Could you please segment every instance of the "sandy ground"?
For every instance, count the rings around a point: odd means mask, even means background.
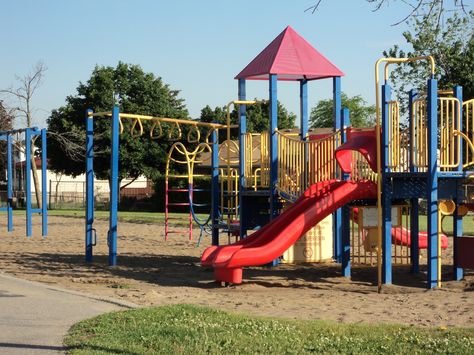
[[[338,264],[321,264],[252,268],[244,270],[244,283],[238,286],[222,287],[213,281],[213,272],[199,267],[199,256],[209,243],[208,236],[199,248],[185,236],[173,235],[165,242],[162,225],[127,223],[120,223],[118,246],[119,253],[118,266],[110,268],[107,264],[106,221],[96,221],[96,227],[99,239],[94,251],[95,256],[92,265],[84,262],[84,221],[78,218],[50,217],[49,236],[42,239],[39,218],[34,218],[34,237],[25,238],[24,218],[15,217],[15,232],[6,233],[6,215],[0,219],[0,271],[15,276],[99,295],[115,297],[142,305],[160,305],[174,303],[188,303],[206,305],[234,312],[300,319],[322,319],[356,323],[395,323],[426,326],[445,326],[474,327],[474,272],[466,273],[465,281],[457,282],[451,281],[451,250],[445,252],[443,275],[445,281],[441,289],[429,290],[425,288],[426,274],[411,275],[406,267],[394,268],[394,285],[385,286],[381,294],[377,293],[375,268],[352,268],[352,280],[341,277]]]

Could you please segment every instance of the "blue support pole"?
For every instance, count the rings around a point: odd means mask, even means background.
[[[31,129],[26,127],[25,134],[25,168],[26,184],[25,188],[26,206],[26,236],[29,237],[32,235],[32,214],[31,191]]]
[[[418,273],[419,271],[419,211],[419,203],[418,198],[414,198],[410,200],[411,205],[410,214],[410,228],[411,242],[410,247],[411,269],[411,273]]]
[[[300,82],[300,139],[305,142],[308,138],[308,83],[306,79],[298,81]],[[303,153],[304,159],[304,166],[307,167],[309,157],[308,146],[309,145],[305,144]],[[308,169],[304,167],[303,172],[303,176],[305,187],[309,185],[308,181]]]
[[[341,208],[341,252],[341,257],[342,275],[345,277],[350,277],[351,273],[350,256],[350,209],[347,205]],[[350,124],[350,114],[349,109],[345,108],[342,110],[341,121],[341,143],[344,143],[346,140],[346,134],[345,130]],[[343,178],[345,181],[348,177],[348,174],[344,174]]]
[[[275,218],[278,214],[278,196],[276,188],[278,181],[278,142],[276,133],[278,121],[277,94],[277,74],[270,74],[269,83],[270,112],[270,187],[270,219]]]
[[[438,133],[437,114],[438,105],[437,100],[437,80],[429,78],[428,83],[427,97],[428,139],[428,194],[427,198],[428,240],[428,267],[427,284],[428,288],[433,288],[437,286],[438,274],[438,173],[437,150]]]
[[[338,209],[333,215],[333,225],[334,229],[333,234],[333,257],[336,262],[342,262],[341,254],[342,252],[342,210]],[[333,77],[333,104],[334,126],[334,131],[340,130],[342,126],[341,121],[341,111],[342,107],[341,92],[341,77]],[[336,170],[340,171],[336,163]],[[337,142],[338,146],[341,142]]]
[[[391,98],[391,88],[388,84],[382,85],[382,141],[381,139],[382,159],[382,201],[383,205],[382,210],[382,282],[385,284],[392,284],[392,255],[391,232],[392,228],[391,211],[391,187],[386,175],[389,171],[388,165],[389,151],[388,147],[390,122],[388,122],[389,118],[389,102]]]
[[[464,277],[464,273],[462,268],[457,265],[459,265],[458,258],[459,251],[456,239],[463,236],[463,229],[462,216],[459,215],[458,211],[458,207],[460,202],[459,200],[455,200],[456,207],[453,216],[453,276],[454,280],[459,281]]]
[[[115,105],[112,112],[111,142],[110,187],[110,206],[109,229],[108,233],[109,251],[109,265],[114,267],[117,263],[117,240],[118,210],[119,188],[118,168],[119,160],[119,107]]]
[[[211,188],[211,209],[212,217],[211,215],[212,223],[212,245],[219,245],[219,198],[220,194],[219,189],[219,162],[218,151],[219,147],[217,130],[213,130],[211,134],[212,143],[211,162],[212,167]]]
[[[462,217],[458,213],[458,205],[460,202],[460,198],[455,200],[456,207],[455,212],[453,216],[453,275],[455,280],[461,280],[463,277],[463,269],[458,266],[458,256],[459,250],[455,239],[463,236],[463,228]],[[460,131],[462,131],[462,119],[463,115],[462,108],[462,97],[463,95],[461,86],[456,86],[453,91],[454,97],[458,99],[460,104],[460,118],[459,116],[460,127],[456,128]],[[459,149],[460,155],[459,159],[460,163],[457,171],[462,171],[463,167],[463,149]],[[455,122],[458,122],[458,117],[456,117]],[[462,142],[462,136],[460,141]]]
[[[86,222],[85,233],[85,248],[86,262],[92,262],[93,254],[93,248],[94,244],[93,237],[94,230],[93,226],[94,218],[94,171],[93,167],[94,149],[94,124],[92,115],[93,111],[88,109],[85,116],[86,124],[86,214],[85,218]]]
[[[239,207],[240,230],[240,238],[242,238],[246,235],[247,231],[247,221],[248,219],[246,213],[247,209],[245,201],[243,194],[245,187],[245,149],[239,149],[239,184],[238,188],[240,208]],[[239,147],[244,147],[247,130],[246,119],[246,105],[239,105]],[[238,100],[246,100],[246,83],[245,79],[238,79]]]
[[[410,228],[411,242],[410,247],[411,269],[412,273],[419,273],[419,206],[419,202],[418,198],[411,198],[410,201]],[[415,142],[413,139],[413,131],[416,127],[413,127],[413,120],[414,116],[413,107],[413,103],[417,96],[418,95],[416,90],[412,89],[409,93],[409,131],[410,147],[412,147],[414,147]],[[414,165],[414,156],[410,155],[410,172],[415,173],[419,170]],[[415,149],[412,148],[412,155]]]
[[[13,231],[13,211],[12,207],[13,197],[13,159],[12,138],[11,134],[7,134],[7,228],[9,232]]]
[[[42,154],[41,158],[42,160],[41,172],[42,176],[42,204],[41,208],[42,224],[42,236],[46,236],[48,233],[48,220],[47,197],[47,139],[46,128],[41,130]]]
[[[300,80],[300,130],[301,140],[306,140],[307,137],[309,124],[308,123],[308,87],[307,83],[308,83],[306,79],[302,79],[304,80]]]

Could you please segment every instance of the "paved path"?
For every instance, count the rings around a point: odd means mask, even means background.
[[[93,317],[102,313],[126,309],[134,306],[111,300],[103,301],[95,297],[75,292],[64,290],[44,284],[23,280],[0,274],[0,354],[55,354],[64,353],[65,349],[62,344],[64,337],[71,326],[78,321]]]

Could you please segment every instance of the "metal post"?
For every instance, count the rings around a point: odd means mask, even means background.
[[[12,205],[13,201],[13,161],[12,154],[13,156],[12,141],[12,135],[7,133],[7,221],[7,228],[9,232],[13,231],[13,209]]]
[[[341,257],[342,275],[346,277],[350,277],[351,273],[350,254],[350,209],[347,205],[341,208]],[[344,143],[346,140],[346,136],[345,129],[350,123],[350,111],[345,107],[342,111],[341,120],[341,143]],[[346,180],[348,177],[345,173],[342,179]]]
[[[275,218],[278,214],[278,196],[276,188],[278,181],[278,140],[276,131],[278,127],[278,117],[277,94],[277,74],[270,74],[269,83],[270,112],[270,133],[269,131],[270,139],[270,219]]]
[[[46,128],[41,130],[42,154],[41,158],[42,160],[41,172],[42,174],[42,206],[41,210],[42,220],[42,236],[46,236],[48,233],[48,220],[47,197],[47,141]]]
[[[308,138],[308,88],[307,81],[307,79],[300,80],[300,139],[305,142]],[[309,187],[308,170],[308,162],[309,158],[308,145],[304,143],[303,158],[304,167],[303,170],[303,183],[305,185],[300,187],[305,189]]]
[[[463,104],[462,106],[463,100],[463,94],[462,87],[460,86],[455,86],[453,90],[453,96],[459,100],[459,117],[457,112],[455,110],[455,120],[454,118],[455,125],[455,129],[460,132],[464,131],[463,130]],[[457,170],[461,172],[463,171],[463,148],[462,150],[463,142],[463,138],[461,135],[459,138],[459,143],[461,147],[457,150],[459,153],[459,164]]]
[[[93,254],[93,236],[94,228],[93,230],[94,214],[94,171],[93,167],[94,147],[94,125],[92,116],[93,110],[87,110],[85,119],[86,121],[86,214],[85,218],[86,222],[85,237],[85,248],[86,262],[92,262]]]
[[[461,280],[463,277],[463,269],[458,266],[458,255],[459,251],[456,239],[463,236],[463,227],[462,216],[459,216],[458,211],[458,204],[460,201],[460,199],[455,199],[456,207],[453,217],[453,275],[455,280]],[[456,86],[453,91],[454,97],[458,99],[460,104],[460,109],[459,116],[460,127],[457,128],[457,130],[462,131],[462,119],[463,115],[462,108],[462,86]],[[460,163],[457,171],[462,171],[463,165],[463,153],[462,149],[458,149],[459,153],[461,154],[459,158]],[[458,122],[458,117],[456,117],[455,122]],[[460,141],[462,142],[462,136]]]
[[[53,180],[49,179],[49,190],[48,188],[49,194],[49,199],[48,208],[50,209],[54,208],[52,206],[52,190],[53,192],[52,185],[52,181]]]
[[[26,205],[26,236],[29,237],[32,235],[32,216],[31,193],[31,129],[26,127],[25,134],[25,167],[26,185],[25,189]]]
[[[392,284],[392,256],[391,231],[392,227],[391,214],[391,191],[389,178],[386,176],[389,171],[388,165],[389,151],[388,146],[390,137],[389,136],[389,128],[391,123],[389,121],[389,102],[391,98],[391,88],[387,83],[382,86],[382,138],[381,145],[382,155],[381,159],[382,163],[382,200],[383,202],[382,213],[382,279],[383,283],[388,284]]]
[[[433,79],[428,79],[428,86],[427,98],[428,138],[428,194],[427,198],[428,202],[427,210],[428,228],[428,265],[427,284],[428,288],[433,288],[437,286],[438,276],[438,173],[437,150],[437,143],[438,139],[437,134],[438,129],[437,118],[437,111],[438,107],[437,96],[437,80]]]
[[[219,164],[218,149],[219,151],[218,136],[217,129],[214,129],[211,134],[212,144],[211,163],[212,167],[211,190],[211,194],[212,202],[211,200],[212,238],[212,245],[219,245],[219,184]]]
[[[309,127],[308,120],[308,87],[307,83],[308,83],[306,79],[302,79],[304,80],[300,80],[300,132],[301,140],[306,140],[308,132],[308,125]]]
[[[112,112],[111,142],[110,179],[110,204],[109,227],[108,235],[109,251],[109,265],[114,267],[117,263],[117,236],[118,214],[119,184],[118,172],[119,156],[119,107],[115,105]]]
[[[411,273],[419,273],[419,237],[418,239],[419,231],[419,203],[418,196],[410,199],[410,247],[411,269]],[[418,95],[416,90],[413,89],[409,91],[409,129],[410,135],[409,135],[411,151],[410,162],[410,172],[415,174],[418,170],[414,163],[414,148],[415,142],[413,139],[415,126],[413,125],[414,121],[413,103],[417,96]]]
[[[342,262],[341,254],[342,252],[342,210],[338,209],[333,215],[334,225],[334,230],[333,234],[334,236],[333,243],[333,257],[336,262]],[[341,77],[333,77],[333,104],[334,126],[334,131],[341,130],[341,110],[342,106],[341,95]],[[341,172],[338,166],[335,161],[336,167],[336,171]],[[336,142],[336,145],[338,145],[342,142]]]
[[[245,198],[243,193],[245,188],[245,142],[247,130],[246,119],[246,105],[239,105],[239,147],[242,147],[239,150],[239,183],[238,188],[240,208],[239,207],[240,231],[240,238],[246,237],[247,229],[247,208]],[[245,79],[238,79],[238,100],[246,100],[246,83]]]
[[[455,211],[453,215],[453,279],[459,281],[464,277],[464,273],[462,268],[457,265],[459,265],[458,258],[459,252],[458,247],[457,238],[463,237],[463,229],[462,216],[459,215],[458,210],[460,200],[456,200],[454,201],[456,205]]]

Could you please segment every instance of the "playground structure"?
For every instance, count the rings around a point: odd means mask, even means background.
[[[47,146],[46,129],[39,129],[35,127],[5,131],[0,131],[0,140],[6,142],[7,181],[6,182],[6,207],[0,207],[0,211],[6,212],[7,216],[7,228],[8,232],[14,231],[13,216],[13,210],[19,199],[24,199],[26,218],[26,237],[32,236],[32,216],[35,212],[41,214],[42,220],[42,236],[46,236],[48,232],[47,225],[47,181],[46,177],[47,163]],[[30,171],[32,141],[35,136],[40,136],[42,144],[41,149],[41,208],[33,208],[32,199],[32,179]],[[13,158],[15,149],[20,149],[20,145],[24,151],[25,157],[25,165],[23,170],[22,162],[19,163],[21,167],[20,172],[24,170],[25,186],[21,186],[23,173],[17,181],[19,186],[14,186],[14,177],[17,168]],[[24,144],[20,141],[23,135]]]
[[[245,99],[245,80],[268,80],[270,96],[270,156],[268,189],[257,192],[270,198],[270,219],[263,222],[264,227],[247,236],[247,231],[256,227],[251,219],[256,193],[246,188],[245,163],[245,149],[240,150],[239,180],[241,241],[232,245],[207,248],[202,257],[202,265],[214,267],[216,281],[242,283],[242,267],[267,264],[280,255],[325,216],[334,213],[334,259],[341,263],[343,276],[350,276],[351,242],[351,207],[357,207],[359,211],[375,211],[375,222],[367,233],[360,227],[357,232],[369,253],[375,252],[378,269],[378,285],[392,283],[392,247],[404,245],[414,273],[419,271],[419,251],[421,240],[427,249],[427,288],[441,286],[441,247],[446,245],[446,237],[440,234],[440,205],[452,200],[454,227],[454,279],[462,279],[462,267],[472,267],[472,238],[462,237],[462,211],[465,198],[460,190],[472,173],[469,169],[473,164],[473,100],[462,103],[461,87],[455,87],[450,96],[438,97],[437,82],[434,78],[434,62],[431,57],[400,59],[382,58],[376,65],[376,86],[377,118],[375,128],[362,130],[350,128],[348,111],[341,108],[340,90],[342,73],[333,66],[290,28],[287,28],[236,77],[239,81],[239,99]],[[409,115],[410,128],[406,131],[401,131],[399,102],[391,99],[388,78],[388,65],[428,59],[432,67],[432,76],[428,81],[428,90],[426,94],[410,92]],[[334,116],[334,134],[312,141],[308,136],[307,81],[324,78],[333,78]],[[289,137],[278,131],[276,123],[277,80],[294,80],[300,83],[301,116],[299,140]],[[392,229],[392,205],[401,203],[409,210],[411,223]],[[428,208],[428,232],[420,234],[418,229],[419,199],[426,199]],[[278,216],[278,196],[296,199],[292,206]],[[245,126],[245,107],[240,107],[240,147],[244,146]],[[384,83],[379,82],[379,65],[385,62]],[[438,140],[438,121],[440,136]]]
[[[392,283],[392,265],[410,263],[412,272],[419,272],[420,248],[427,248],[427,288],[441,286],[441,248],[448,245],[440,227],[441,213],[453,215],[454,243],[454,278],[462,279],[462,268],[472,268],[474,250],[472,238],[462,237],[462,217],[466,211],[463,186],[473,173],[469,169],[474,163],[473,127],[474,123],[474,100],[462,103],[461,87],[455,87],[450,96],[439,97],[434,72],[434,62],[431,57],[400,59],[382,58],[376,65],[376,96],[377,108],[376,127],[356,130],[350,126],[349,110],[341,108],[341,77],[345,75],[292,29],[288,27],[245,68],[238,75],[238,100],[231,102],[239,106],[238,143],[230,139],[230,121],[226,125],[122,113],[115,106],[112,112],[87,113],[87,178],[86,261],[92,261],[92,248],[95,243],[93,224],[93,118],[110,117],[112,121],[111,188],[111,206],[108,238],[110,266],[117,264],[118,136],[123,127],[122,120],[132,120],[131,135],[143,135],[143,121],[151,121],[150,138],[163,137],[161,123],[169,123],[178,133],[180,123],[209,128],[205,142],[194,141],[196,148],[190,149],[180,143],[174,144],[167,161],[186,165],[187,173],[179,177],[187,180],[188,187],[181,192],[188,194],[189,220],[193,217],[193,177],[195,165],[203,164],[203,153],[210,153],[211,185],[211,213],[209,221],[212,237],[212,245],[202,254],[201,265],[213,267],[216,281],[242,283],[242,267],[267,264],[275,260],[326,216],[333,214],[333,259],[341,264],[343,276],[350,276],[351,263],[377,264],[379,286]],[[400,104],[391,98],[388,77],[389,65],[422,60],[432,64],[432,77],[427,80],[428,92],[417,94],[413,89],[409,94],[409,129],[400,129]],[[331,133],[313,134],[308,130],[308,81],[328,78],[333,81],[334,125]],[[246,80],[269,80],[270,128],[268,132],[256,135],[246,130],[246,105],[254,103],[246,100]],[[277,129],[277,84],[278,80],[297,81],[300,86],[300,130],[297,136]],[[420,198],[428,202],[428,229],[426,233],[419,231]],[[219,246],[219,232],[237,230],[241,239],[234,244]],[[227,140],[219,145],[217,130],[227,130]],[[253,140],[259,140],[259,159],[253,159]],[[385,63],[383,85],[379,79],[379,65]],[[224,166],[219,157],[221,152],[225,152]],[[282,201],[287,201],[287,206],[282,214]],[[231,152],[239,157],[231,160]],[[173,153],[179,153],[180,159],[173,157]]]

